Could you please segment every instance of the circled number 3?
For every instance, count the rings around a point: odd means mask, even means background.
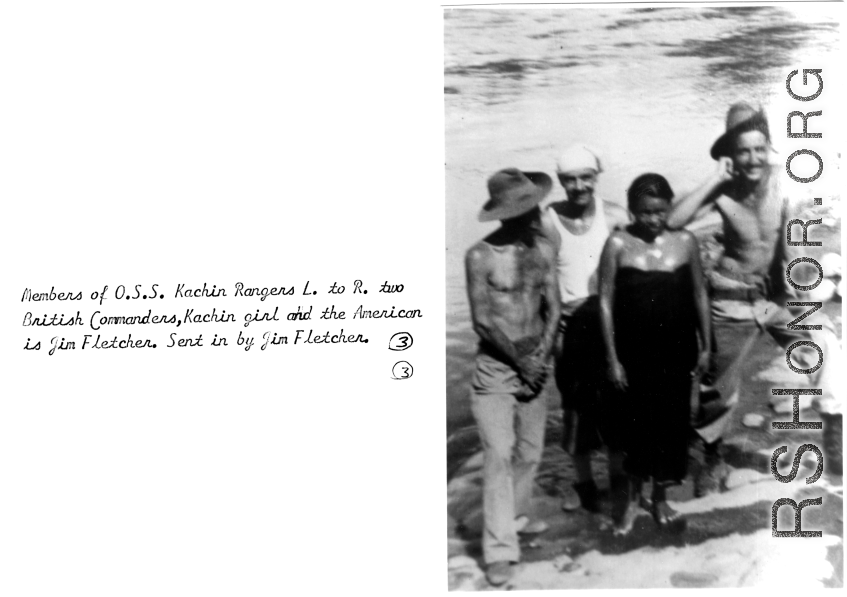
[[[411,347],[413,343],[413,337],[407,332],[400,332],[395,334],[390,338],[389,349],[395,351],[402,351]]]
[[[413,376],[413,368],[411,364],[406,361],[399,361],[392,367],[392,379],[407,379]]]

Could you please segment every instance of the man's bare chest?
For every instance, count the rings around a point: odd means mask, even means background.
[[[756,244],[763,243],[771,244],[776,239],[780,232],[782,214],[778,204],[763,203],[759,205],[736,201],[728,197],[722,197],[715,203],[723,219],[727,240],[734,240],[744,243]]]
[[[494,290],[504,292],[517,292],[527,289],[534,288],[541,284],[550,265],[538,249],[527,249],[519,250],[511,249],[495,258],[489,277],[489,283]]]

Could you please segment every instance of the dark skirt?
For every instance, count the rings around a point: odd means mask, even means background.
[[[627,472],[645,479],[651,477],[656,481],[681,481],[687,473],[690,409],[691,373],[696,365],[698,348],[696,319],[690,267],[684,266],[671,272],[647,271],[626,267],[620,268],[616,279],[615,300],[613,308],[616,350],[627,375],[628,387],[626,392],[616,394],[611,400],[617,419],[616,428],[622,431],[625,455],[624,467]]]

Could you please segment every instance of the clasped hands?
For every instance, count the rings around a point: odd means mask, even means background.
[[[552,367],[549,361],[549,355],[545,356],[545,351],[540,345],[530,353],[519,358],[517,362],[519,376],[526,385],[535,393],[540,392],[544,385],[548,374]]]

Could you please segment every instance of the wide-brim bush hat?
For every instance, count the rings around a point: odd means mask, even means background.
[[[541,203],[553,187],[552,178],[543,172],[524,172],[516,168],[508,168],[499,171],[490,177],[488,181],[489,199],[483,207],[478,216],[479,221],[483,222],[515,218],[528,212]]]

